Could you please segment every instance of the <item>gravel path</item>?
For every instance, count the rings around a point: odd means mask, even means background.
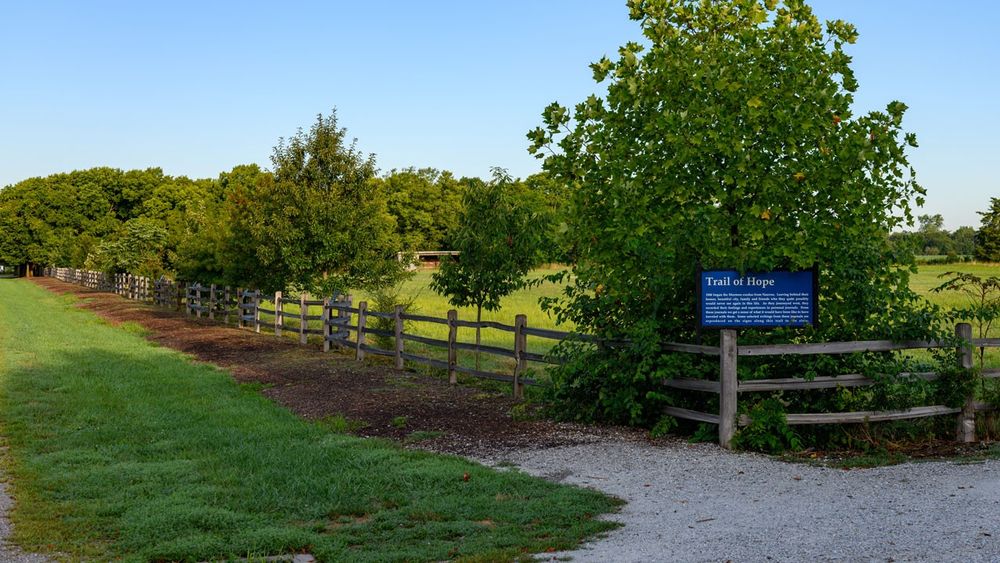
[[[505,465],[511,463],[528,473],[557,481],[595,488],[629,501],[612,519],[624,523],[623,528],[574,552],[551,554],[555,558],[571,556],[574,561],[939,561],[1000,561],[1000,459],[979,463],[927,462],[851,471],[780,462],[760,455],[726,452],[715,446],[674,442],[658,445],[607,440],[598,443],[512,453],[486,463]]]

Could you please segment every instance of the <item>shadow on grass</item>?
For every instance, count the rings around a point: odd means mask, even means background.
[[[613,510],[619,502],[592,491],[558,485],[513,472],[498,472],[459,458],[405,450],[389,443],[345,436],[322,424],[305,422],[261,396],[255,387],[236,385],[228,374],[165,348],[150,347],[136,333],[92,324],[68,350],[39,349],[28,362],[29,344],[17,353],[24,355],[0,367],[0,419],[9,447],[9,467],[17,492],[15,540],[31,550],[56,550],[79,557],[151,560],[194,560],[310,552],[322,560],[440,560],[462,558],[513,559],[524,553],[570,548],[587,536],[616,527],[595,517]]]

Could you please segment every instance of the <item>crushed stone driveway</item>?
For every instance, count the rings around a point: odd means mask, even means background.
[[[608,440],[589,444],[508,453],[502,458],[482,460],[489,465],[510,467],[551,480],[594,488],[626,500],[628,504],[609,518],[622,523],[623,527],[575,551],[542,555],[557,560],[605,562],[702,561],[913,561],[1000,562],[1000,460],[973,462],[921,462],[869,469],[847,470],[780,461],[760,455],[728,452],[713,445],[676,442],[657,444]]]

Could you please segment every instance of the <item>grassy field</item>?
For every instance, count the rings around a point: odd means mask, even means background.
[[[915,291],[946,310],[969,306],[969,297],[959,292],[952,291],[942,292],[931,292],[932,289],[939,286],[950,278],[946,273],[957,271],[976,275],[982,278],[995,277],[1000,277],[1000,264],[978,263],[960,263],[956,264],[930,264],[920,265],[917,274],[912,276],[910,286]],[[1000,368],[1000,348],[986,349],[983,359],[983,367],[990,368]],[[991,338],[1000,338],[1000,322],[996,322],[983,336]],[[973,325],[973,337],[980,337],[979,326],[975,321],[969,320]]]
[[[911,276],[910,288],[924,296],[930,301],[947,308],[965,305],[965,298],[955,292],[932,293],[931,289],[940,285],[949,278],[941,277],[944,273],[955,271],[974,274],[984,278],[993,276],[1000,277],[1000,264],[978,263],[959,263],[955,264],[927,264],[918,266],[918,273]]]
[[[256,388],[237,385],[227,373],[146,341],[138,325],[109,326],[93,315],[73,308],[69,297],[57,297],[24,280],[0,280],[0,433],[7,448],[2,467],[11,478],[17,503],[13,516],[16,542],[31,550],[63,552],[72,559],[144,561],[163,560],[193,561],[309,551],[324,561],[510,560],[524,553],[574,546],[580,539],[613,526],[593,518],[614,508],[616,502],[595,492],[557,485],[515,472],[497,472],[461,459],[405,450],[383,441],[363,440],[335,433],[329,426],[303,421],[261,396]]]

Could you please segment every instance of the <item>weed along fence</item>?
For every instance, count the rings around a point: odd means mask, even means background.
[[[491,321],[474,322],[459,319],[454,309],[444,318],[407,313],[400,305],[389,311],[371,311],[364,300],[355,306],[349,296],[313,300],[305,293],[289,298],[281,292],[266,296],[254,290],[141,278],[124,274],[109,276],[96,272],[52,267],[44,275],[185,312],[192,316],[230,323],[235,318],[239,326],[250,330],[297,334],[300,345],[308,344],[310,335],[320,337],[324,352],[336,346],[362,360],[371,355],[392,358],[396,368],[403,369],[406,361],[447,371],[450,383],[456,384],[459,375],[511,383],[514,397],[523,399],[524,387],[541,383],[530,376],[529,364],[557,364],[556,359],[529,351],[528,337],[552,341],[571,340],[599,344],[599,339],[588,335],[529,327],[526,315],[517,315],[512,325]],[[772,379],[740,380],[736,372],[739,357],[806,355],[829,355],[945,348],[953,343],[870,341],[739,346],[736,330],[721,329],[720,347],[665,342],[660,348],[671,353],[719,356],[719,379],[674,378],[661,382],[667,388],[719,395],[719,412],[704,412],[678,407],[667,407],[664,413],[677,418],[718,425],[720,445],[730,447],[737,428],[751,424],[749,416],[738,416],[739,394],[779,391],[789,392],[875,385],[876,381],[860,374]],[[963,406],[929,405],[901,410],[787,414],[788,425],[843,424],[913,419],[946,415],[957,416],[957,439],[968,442],[975,441],[975,413],[994,408],[969,397]],[[971,325],[958,324],[960,370],[972,370],[974,348],[1000,348],[1000,339],[973,339]],[[509,335],[510,348],[459,341],[459,329],[489,329]],[[510,368],[504,373],[468,367],[459,362],[459,352],[491,355],[507,361]],[[446,329],[447,338],[434,338],[419,334],[407,327],[424,324]],[[928,381],[939,379],[940,373],[926,372],[901,375]],[[1000,378],[1000,368],[978,372],[981,378]]]
[[[680,378],[663,381],[664,386],[678,389],[719,394],[719,413],[709,413],[668,406],[666,413],[677,418],[717,424],[719,428],[719,443],[725,447],[730,445],[738,426],[750,425],[751,419],[746,415],[738,416],[738,398],[741,393],[781,391],[797,391],[869,386],[877,383],[872,379],[859,374],[804,378],[796,377],[739,381],[737,374],[738,357],[796,355],[823,355],[947,348],[947,344],[922,341],[899,342],[887,341],[866,341],[738,346],[737,331],[724,328],[721,332],[720,347],[700,346],[678,351],[720,356],[720,376],[718,381],[699,379]],[[942,405],[919,406],[903,410],[824,413],[792,413],[785,416],[788,425],[844,424],[914,419],[942,415],[958,415],[956,438],[960,441],[969,442],[975,441],[975,416],[978,411],[992,410],[993,406],[976,401],[970,396],[961,408]],[[956,333],[963,345],[959,349],[960,369],[973,370],[973,349],[1000,347],[1000,339],[972,339],[972,325],[961,323],[956,326]],[[939,374],[932,372],[900,374],[930,381],[940,378]],[[1000,369],[990,369],[979,372],[982,378],[1000,378]]]

